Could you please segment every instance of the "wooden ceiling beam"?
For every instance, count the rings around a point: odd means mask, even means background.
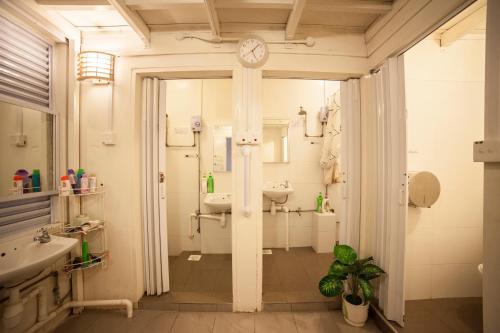
[[[478,27],[481,23],[486,21],[486,6],[483,6],[474,12],[464,18],[453,26],[442,33],[440,37],[440,47],[446,47],[450,45],[454,42],[473,30]]]
[[[295,0],[292,10],[289,16],[285,30],[285,38],[288,39],[293,39],[295,36],[296,31],[300,21],[304,8],[306,4],[306,0]]]
[[[124,0],[108,0],[109,4],[111,4],[122,16],[139,37],[141,38],[147,48],[150,44],[150,30],[146,24],[140,16],[134,11],[129,8],[126,4]]]
[[[217,12],[215,5],[215,0],[204,0],[208,16],[209,22],[211,29],[213,35],[219,37],[220,37],[220,24]]]
[[[381,0],[377,1],[357,0],[332,1],[330,0],[310,0],[307,5],[307,10],[313,11],[328,12],[358,13],[373,14],[385,14],[389,12],[392,8],[392,1],[387,1]]]

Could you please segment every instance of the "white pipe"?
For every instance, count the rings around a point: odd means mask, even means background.
[[[250,158],[251,150],[249,146],[246,145],[242,147],[242,153],[244,157],[244,184],[243,207],[243,214],[247,217],[251,216],[250,197]]]
[[[37,331],[47,323],[54,318],[59,314],[65,310],[69,308],[87,307],[100,306],[125,306],[127,311],[127,318],[132,318],[133,314],[133,306],[131,301],[126,299],[120,299],[116,300],[101,300],[79,301],[74,301],[66,303],[64,305],[48,314],[45,320],[39,321],[24,333],[33,333]]]
[[[276,212],[281,212],[285,213],[285,247],[286,251],[289,251],[289,243],[290,245],[289,238],[289,211],[290,211],[288,207],[283,205],[276,205],[274,201],[272,201],[271,212],[272,216],[273,215],[273,211],[274,209],[274,214],[276,214]]]
[[[207,38],[199,36],[192,34],[185,33],[181,33],[176,36],[177,40],[181,41],[185,39],[195,39],[209,43],[218,44],[225,42],[232,43],[236,43],[240,41],[240,38],[214,36],[211,38]],[[287,45],[292,44],[302,44],[311,47],[315,45],[315,39],[309,36],[305,39],[286,40],[274,41],[266,41],[267,44],[283,44]]]

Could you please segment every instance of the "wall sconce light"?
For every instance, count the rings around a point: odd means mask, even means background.
[[[90,79],[98,81],[94,83],[108,83],[114,80],[114,60],[115,56],[111,54],[102,52],[92,51],[84,51],[79,53],[78,58],[78,70],[77,77],[79,81]]]
[[[90,79],[94,85],[106,85],[110,88],[109,97],[109,104],[107,114],[107,123],[106,130],[102,135],[102,143],[105,145],[114,145],[116,142],[115,133],[113,127],[113,119],[114,71],[114,62],[115,56],[109,53],[94,51],[83,51],[78,54],[78,66],[77,79],[81,81]]]

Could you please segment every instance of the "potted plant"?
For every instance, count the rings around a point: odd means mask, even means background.
[[[374,258],[358,259],[356,252],[349,245],[336,245],[334,249],[335,260],[331,265],[327,275],[322,278],[319,283],[319,290],[324,296],[331,297],[337,296],[342,294],[342,309],[345,320],[351,325],[359,327],[364,325],[368,316],[369,301],[374,297],[374,291],[373,287],[369,281],[378,277],[385,272],[379,267],[370,263]]]

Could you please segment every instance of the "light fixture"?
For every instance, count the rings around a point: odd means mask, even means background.
[[[115,56],[111,54],[102,52],[94,51],[84,51],[79,53],[78,58],[78,71],[77,76],[79,81],[89,79],[96,80],[99,82],[109,82],[114,80],[114,60]]]

